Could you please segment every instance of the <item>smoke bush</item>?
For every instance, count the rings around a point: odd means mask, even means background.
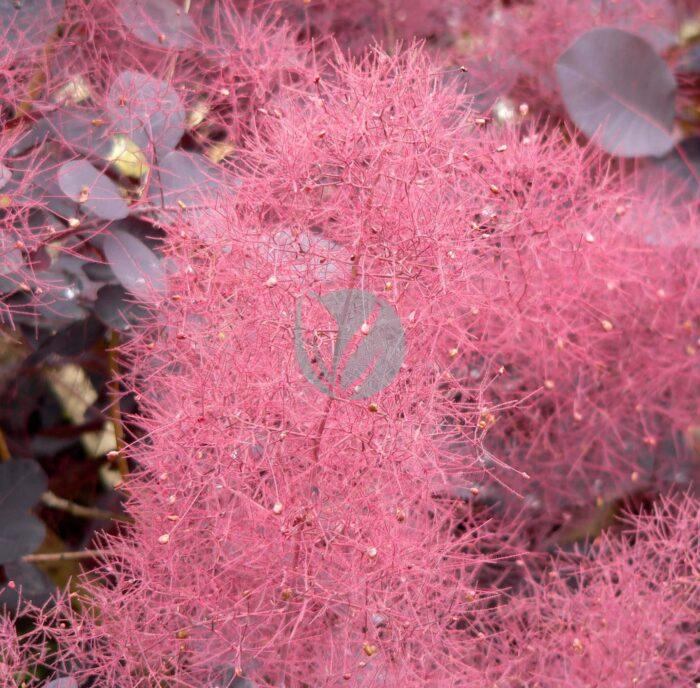
[[[101,217],[59,250],[78,255],[85,241],[151,313],[120,346],[124,386],[139,404],[131,423],[142,433],[127,450],[135,469],[121,485],[133,526],[101,539],[101,563],[81,576],[79,588],[41,609],[25,606],[32,627],[23,635],[3,616],[0,677],[9,685],[39,686],[48,677],[108,688],[275,686],[629,686],[693,685],[699,662],[692,635],[697,603],[697,503],[690,493],[696,465],[686,436],[697,421],[699,371],[697,366],[698,306],[697,207],[687,200],[671,220],[674,241],[649,241],[664,199],[644,199],[623,168],[592,148],[574,145],[566,128],[521,117],[502,127],[473,112],[461,69],[448,72],[419,45],[391,54],[377,48],[354,59],[328,41],[316,51],[310,44],[312,19],[324,33],[343,26],[352,51],[358,48],[350,22],[359,7],[387,13],[393,4],[306,7],[300,23],[278,24],[274,8],[237,13],[231,5],[193,8],[199,51],[162,54],[155,45],[127,48],[110,62],[102,53],[124,43],[122,32],[77,2],[71,10],[91,41],[64,43],[82,69],[96,59],[93,101],[107,108],[114,80],[176,87],[188,112],[187,125],[163,156],[153,135],[142,153],[155,172],[138,190],[128,186],[128,219]],[[602,535],[588,551],[556,563],[535,554],[575,511],[606,505],[638,487],[658,491],[669,483],[682,484],[689,496],[664,502],[652,515],[631,516],[632,532]],[[402,354],[379,392],[363,396],[375,373],[363,368],[347,389],[338,384],[387,321],[389,312],[400,321]],[[195,173],[185,165],[221,135],[235,150],[217,184],[170,189],[175,209],[154,203],[167,172]],[[323,296],[373,294],[340,352],[337,318]],[[411,37],[437,7],[424,3],[404,12]],[[87,156],[62,130],[55,148]],[[203,131],[193,113],[213,113]],[[545,1],[530,9],[541,16],[554,8]],[[63,109],[48,97],[46,116]],[[3,256],[20,249],[3,238]],[[157,101],[178,101],[166,87]],[[7,221],[28,229],[18,214]],[[34,148],[24,164],[33,171]]]
[[[512,654],[518,658],[502,672],[495,686],[517,685],[524,675],[535,685],[551,687],[560,686],[693,686],[697,677],[698,649],[693,639],[697,634],[698,604],[698,534],[700,530],[698,502],[691,497],[664,501],[650,512],[629,519],[627,539],[601,538],[591,556],[560,562],[550,569],[545,583],[532,580],[531,595],[513,601],[501,619],[506,631],[505,638],[517,650]]]

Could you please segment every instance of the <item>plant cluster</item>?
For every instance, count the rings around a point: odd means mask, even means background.
[[[700,679],[700,523],[698,516],[700,290],[698,170],[700,17],[689,3],[644,0],[441,3],[389,0],[327,1],[23,0],[0,7],[0,128],[0,321],[4,338],[2,387],[19,409],[0,413],[0,562],[4,570],[0,681],[7,686],[62,688],[400,686],[523,688],[695,686]],[[58,565],[82,560],[82,573]]]

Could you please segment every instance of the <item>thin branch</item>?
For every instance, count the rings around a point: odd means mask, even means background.
[[[123,451],[125,445],[123,423],[122,425],[120,406],[120,394],[118,378],[119,370],[117,356],[117,348],[119,344],[119,334],[116,330],[112,330],[111,333],[108,354],[108,371],[109,377],[107,385],[107,389],[109,401],[109,416],[113,425],[116,439],[117,465],[120,475],[125,477],[129,472],[128,463]]]
[[[4,462],[10,460],[11,456],[8,445],[7,445],[4,433],[0,428],[0,461]]]
[[[128,523],[132,523],[135,521],[130,516],[109,511],[81,505],[56,495],[49,490],[42,495],[41,500],[44,505],[55,509],[63,511],[77,517],[84,518],[90,518],[100,520],[110,520]]]
[[[73,551],[49,553],[33,554],[22,557],[22,561],[28,563],[49,563],[87,559],[104,557],[106,550],[81,550],[79,551]]]

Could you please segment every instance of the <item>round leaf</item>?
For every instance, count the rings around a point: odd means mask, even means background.
[[[0,564],[18,559],[24,555],[35,551],[42,543],[45,533],[44,525],[40,520],[27,512],[37,502],[47,487],[47,479],[42,469],[36,462],[29,460],[11,460],[0,463],[0,524]]]
[[[219,171],[208,159],[201,155],[180,151],[173,151],[163,158],[155,175],[151,189],[151,200],[153,204],[172,210],[185,210],[202,206],[208,197],[214,196],[220,186]]]
[[[17,560],[27,554],[35,552],[43,542],[45,535],[45,527],[42,521],[30,514],[16,512],[8,514],[3,514],[2,525],[0,532],[0,564]]]
[[[125,288],[134,295],[145,300],[151,300],[154,294],[163,294],[166,289],[166,275],[161,259],[141,241],[129,233],[119,230],[115,230],[105,238],[103,249],[106,257],[116,277]]]
[[[658,183],[659,172],[663,174],[665,180],[668,180],[669,186],[666,190],[668,195],[682,201],[689,201],[697,200],[700,196],[700,136],[685,138],[674,150],[671,154],[657,162],[652,169],[656,174]]]
[[[64,0],[3,0],[0,4],[0,59],[4,58],[8,53],[13,54],[16,49],[36,49],[42,47],[55,29],[62,16],[64,8]]]
[[[18,271],[24,266],[24,260],[21,251],[15,248],[10,248],[8,252],[0,253],[0,276],[16,273]]]
[[[94,282],[111,282],[115,280],[115,276],[108,264],[90,262],[85,264],[81,267],[87,277]]]
[[[38,606],[45,604],[50,598],[56,587],[48,578],[45,573],[32,564],[20,560],[4,563],[5,574],[8,579],[15,582],[16,588],[7,588],[0,595],[0,606],[7,605],[17,610],[20,604],[20,591],[22,601],[28,600]]]
[[[183,9],[170,0],[120,0],[117,8],[122,21],[132,34],[144,42],[152,46],[165,49],[170,48],[179,50],[192,46],[195,41],[196,30],[191,18],[185,13]]]
[[[107,327],[124,332],[130,331],[134,325],[143,320],[149,315],[148,309],[140,303],[134,301],[132,296],[121,285],[106,285],[100,289],[94,307],[95,314]]]
[[[47,479],[39,464],[28,459],[0,462],[0,513],[3,517],[9,513],[26,511],[35,505],[47,487]]]
[[[103,112],[94,108],[81,108],[76,107],[58,109],[51,113],[44,119],[38,122],[32,137],[39,140],[48,135],[73,151],[88,156],[98,156],[103,158],[107,156],[111,144],[109,139],[110,127]]]
[[[589,137],[595,137],[598,144],[609,153],[623,157],[658,156],[666,154],[673,146],[672,130],[674,117],[674,101],[676,82],[669,68],[648,43],[638,36],[615,28],[598,28],[584,33],[557,59],[556,72],[564,103],[574,123]]]
[[[115,220],[125,218],[129,213],[128,206],[120,194],[117,185],[88,162],[83,160],[78,160],[62,164],[58,173],[58,183],[63,193],[74,201],[80,204],[94,215],[105,220]]]
[[[160,159],[176,146],[184,134],[186,113],[181,100],[176,92],[169,84],[142,73],[128,70],[119,74],[110,87],[107,106],[116,132],[129,138],[142,150],[148,152],[155,151],[156,156]]]

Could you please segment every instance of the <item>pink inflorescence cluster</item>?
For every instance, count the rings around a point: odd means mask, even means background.
[[[469,72],[444,67],[458,57],[466,19],[494,35],[517,16],[479,2],[467,13],[455,3],[377,3],[285,2],[245,11],[228,2],[191,10],[202,27],[197,56],[134,49],[111,56],[121,37],[98,20],[90,4],[66,3],[95,55],[97,81],[136,63],[181,87],[187,112],[212,119],[228,138],[227,179],[195,214],[185,208],[155,222],[165,267],[152,315],[122,340],[123,384],[137,398],[139,438],[127,450],[135,468],[122,485],[133,526],[103,540],[101,563],[44,609],[26,607],[31,629],[22,631],[2,616],[0,680],[3,686],[134,688],[352,687],[624,688],[693,687],[700,678],[697,619],[700,611],[699,505],[692,488],[697,469],[699,308],[698,208],[688,201],[668,212],[664,196],[643,195],[630,168],[573,138],[572,130],[557,120],[535,116],[525,103],[500,118],[473,110]],[[333,359],[333,323],[314,295],[353,289],[380,297],[399,316],[405,353],[385,387],[368,398],[325,393],[302,373],[300,347],[316,364]],[[573,33],[601,23],[592,3],[534,2],[517,11],[544,20],[550,32],[580,5],[592,5],[571,24]],[[18,236],[0,243],[5,258],[55,240],[16,221]],[[551,35],[531,24],[519,57],[535,73]],[[393,47],[393,40],[452,35],[450,45]],[[353,345],[382,325],[376,312],[368,312]],[[649,241],[660,215],[673,241]],[[184,139],[193,150],[201,132],[191,118]],[[58,42],[81,65],[87,48]],[[616,518],[625,503],[630,509],[622,525]],[[77,253],[83,244],[58,248]]]

